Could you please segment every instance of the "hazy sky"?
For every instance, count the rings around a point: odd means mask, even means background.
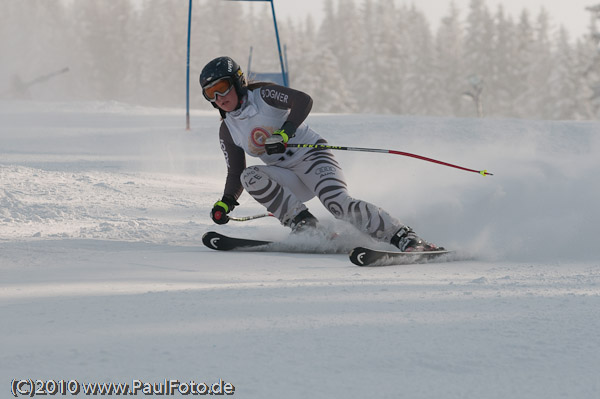
[[[584,7],[596,4],[600,4],[600,0],[486,0],[487,5],[494,13],[500,3],[504,4],[505,11],[517,19],[524,7],[532,12],[532,16],[536,17],[542,6],[546,8],[555,26],[564,25],[571,34],[571,38],[578,37],[588,30],[590,13]],[[281,23],[289,16],[304,16],[309,13],[318,19],[322,11],[324,0],[274,0],[276,14]],[[397,4],[405,3],[409,4],[413,3],[426,14],[430,23],[435,27],[442,17],[446,15],[449,8],[450,0],[396,0]],[[463,19],[466,14],[470,0],[453,0],[462,12]],[[360,4],[361,0],[354,0],[355,4]]]

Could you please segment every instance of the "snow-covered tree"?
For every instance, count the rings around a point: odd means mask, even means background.
[[[436,59],[435,64],[434,78],[436,82],[436,94],[439,100],[436,103],[436,114],[445,115],[454,115],[458,116],[463,114],[462,108],[464,104],[462,100],[462,93],[464,89],[463,81],[464,77],[463,62],[463,38],[464,34],[460,18],[460,13],[454,2],[451,2],[446,16],[442,18],[441,23],[436,35],[435,50]]]
[[[578,103],[577,99],[579,88],[577,73],[576,57],[575,52],[570,43],[570,38],[568,33],[564,27],[561,27],[557,36],[556,47],[552,59],[553,67],[548,77],[548,85],[550,89],[550,95],[548,102],[551,107],[551,118],[559,120],[573,118],[578,116]]]
[[[515,84],[517,70],[514,64],[514,58],[517,53],[516,27],[511,17],[506,14],[502,5],[499,5],[495,16],[495,32],[494,36],[492,56],[493,73],[487,84],[489,93],[493,98],[493,105],[488,110],[488,115],[492,116],[513,115],[515,108],[515,100],[518,95],[518,88]]]
[[[288,64],[292,86],[309,93],[315,101],[315,110],[331,112],[361,112],[469,116],[477,115],[483,107],[485,116],[559,119],[600,117],[600,4],[590,7],[590,31],[581,38],[570,38],[566,29],[558,29],[550,24],[551,16],[543,10],[533,16],[527,9],[514,18],[500,5],[493,14],[488,11],[485,0],[471,0],[465,11],[451,3],[436,32],[431,31],[430,22],[420,10],[418,1],[408,7],[393,0],[325,0],[323,4],[324,17],[319,25],[311,16],[278,20],[282,45],[287,44]],[[0,2],[0,51],[3,55],[0,71],[0,95],[7,96],[13,86],[22,86],[39,76],[68,67],[69,72],[30,92],[37,99],[114,100],[158,106],[184,106],[188,4],[164,0],[84,0],[78,1],[8,0]],[[230,55],[246,70],[249,51],[253,47],[252,70],[260,72],[278,72],[280,67],[270,6],[266,3],[193,0],[190,76],[192,108],[213,109],[202,97],[197,78],[203,66],[215,56]],[[465,98],[463,93],[469,93],[474,101]]]
[[[481,113],[481,89],[485,89],[488,80],[491,80],[493,69],[491,48],[490,44],[493,43],[494,32],[493,31],[493,21],[488,9],[483,0],[470,0],[465,39],[464,52],[465,92],[469,94],[475,105],[475,109],[477,113]]]
[[[316,45],[309,53],[304,55],[308,60],[306,67],[300,71],[301,75],[298,79],[298,89],[309,92],[314,100],[313,110],[323,112],[350,112],[354,107],[354,101],[349,83],[342,72],[343,66],[336,52],[338,50],[335,41],[330,40],[337,35],[339,25],[332,1],[325,1],[325,16],[319,34],[316,39]]]
[[[542,119],[553,119],[553,108],[550,101],[551,95],[551,87],[548,81],[549,76],[548,71],[553,70],[552,47],[550,37],[551,28],[548,14],[543,7],[538,16],[534,29],[534,41],[531,50],[531,76],[529,81],[532,88],[530,92],[532,105],[532,116]]]
[[[517,33],[516,38],[516,51],[513,57],[512,67],[514,74],[515,81],[509,83],[514,85],[514,100],[515,106],[513,111],[515,117],[532,117],[535,113],[534,106],[530,100],[535,94],[535,88],[532,83],[531,79],[532,75],[532,58],[534,43],[534,29],[531,22],[528,10],[523,10],[516,28]]]
[[[436,84],[434,77],[435,71],[435,50],[434,41],[427,21],[424,15],[413,6],[404,11],[404,26],[403,35],[405,39],[402,47],[397,51],[405,53],[407,58],[405,78],[403,88],[403,94],[407,99],[404,112],[408,114],[425,114],[430,115],[435,114],[435,109],[439,101]]]
[[[600,4],[592,6],[586,8],[590,13],[590,32],[585,38],[582,46],[587,52],[587,56],[582,54],[584,69],[584,78],[590,93],[589,102],[590,117],[600,118]]]

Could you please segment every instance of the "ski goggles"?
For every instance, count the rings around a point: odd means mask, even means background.
[[[204,97],[211,102],[216,102],[216,95],[224,96],[228,94],[233,87],[233,81],[229,78],[222,78],[204,87],[203,90]]]

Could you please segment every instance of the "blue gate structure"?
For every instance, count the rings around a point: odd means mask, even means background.
[[[254,72],[252,69],[252,65],[253,47],[250,47],[248,63],[247,70],[247,76],[250,81],[262,81],[275,83],[284,86],[289,87],[289,74],[287,64],[287,56],[286,47],[284,44],[284,54],[285,66],[282,72]]]
[[[274,5],[274,0],[226,0],[229,1],[266,1],[271,3],[271,7],[277,44],[281,69],[281,73],[254,73],[254,79],[261,80],[267,80],[288,87],[289,85],[286,65],[284,63],[284,59],[280,41],[276,17]],[[192,0],[189,0],[188,23],[187,50],[186,84],[186,129],[190,131],[190,102],[189,98],[190,74],[190,53],[191,31],[192,5]],[[248,74],[250,79],[250,62],[249,60]]]

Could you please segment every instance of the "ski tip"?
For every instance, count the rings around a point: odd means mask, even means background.
[[[362,247],[355,247],[351,252],[349,256],[352,263],[359,266],[365,266],[369,264],[368,260],[368,256],[371,251],[369,249]]]
[[[219,242],[221,238],[221,234],[211,231],[205,233],[202,237],[202,241],[205,246],[212,249],[217,250],[221,250],[224,249],[219,247]]]
[[[248,250],[252,248],[256,249],[272,243],[271,241],[267,241],[234,237],[224,235],[213,231],[209,231],[202,236],[202,241],[205,246],[211,249],[220,251],[243,250]]]

